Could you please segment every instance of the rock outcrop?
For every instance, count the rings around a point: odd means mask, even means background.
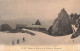
[[[1,27],[1,31],[12,31],[12,27],[11,29],[10,25],[6,24],[2,24]]]
[[[51,34],[52,35],[60,36],[70,34],[73,32],[71,25],[71,20],[70,22],[69,16],[65,10],[64,8],[63,8],[58,15],[58,16],[54,21],[53,25],[51,29],[52,29]]]

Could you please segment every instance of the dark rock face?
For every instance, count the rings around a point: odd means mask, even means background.
[[[5,24],[1,25],[1,31],[12,31],[12,29],[8,24]]]
[[[80,34],[80,17],[77,21],[76,25],[77,24],[76,28],[77,27],[78,27],[77,31],[71,36],[72,39],[78,37]]]
[[[63,8],[60,13],[59,13],[57,18],[55,19],[53,24],[52,29],[51,35],[61,36],[64,35],[71,34],[73,31],[71,26],[71,22],[69,18],[69,16],[65,10],[64,8]]]
[[[48,30],[48,31],[51,36],[52,32],[52,27],[54,26],[50,26]]]
[[[70,18],[72,22],[72,24],[74,24],[75,25],[80,16],[80,14],[79,16],[76,12],[75,14],[71,13]]]
[[[40,21],[38,19],[35,24],[36,25],[41,25]]]

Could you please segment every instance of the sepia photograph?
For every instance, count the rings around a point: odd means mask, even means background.
[[[80,51],[80,35],[79,37],[80,33],[80,0],[0,0],[0,51]]]

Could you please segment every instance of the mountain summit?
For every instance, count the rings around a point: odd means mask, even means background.
[[[70,21],[68,13],[66,12],[64,8],[63,8],[58,15],[59,16],[55,19],[51,29],[50,30],[52,29],[51,33],[50,31],[51,35],[60,35],[58,36],[70,34],[73,32],[71,25],[71,21]]]

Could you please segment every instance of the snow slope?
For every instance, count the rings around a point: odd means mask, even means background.
[[[79,45],[80,41],[78,40],[80,40],[80,36],[76,38],[75,39],[71,39],[71,33],[70,35],[62,36],[58,36],[54,37],[56,36],[51,36],[44,33],[39,32],[30,30],[26,30],[32,32],[36,35],[33,36],[27,33],[10,33],[0,32],[0,51],[27,51],[25,50],[34,51],[38,51],[40,50],[38,49],[35,50],[33,49],[34,50],[26,49],[28,47],[35,48],[39,48],[37,47],[41,48],[45,48],[48,47],[53,48],[57,47],[57,48],[62,48],[61,51],[63,51],[67,50],[68,51],[78,51],[80,46]],[[49,51],[47,50],[52,51],[60,51],[59,49],[58,50],[54,49],[46,49],[46,51]],[[18,38],[20,40],[20,44],[16,44],[18,43],[16,42]],[[24,42],[23,43],[22,39],[24,36],[26,41]],[[12,45],[12,41],[14,40],[15,45]],[[39,51],[44,51],[44,49],[42,49]],[[73,41],[74,40],[74,43]]]
[[[12,45],[12,41],[14,40],[14,43],[17,45],[19,44],[16,44],[18,42],[16,42],[18,38],[20,41],[20,43],[19,46],[20,44],[23,45],[48,45],[61,44],[72,44],[76,43],[74,44],[79,43],[80,43],[80,40],[79,42],[80,38],[79,38],[80,36],[76,38],[75,39],[71,39],[71,36],[72,34],[64,36],[51,36],[44,33],[30,30],[27,30],[34,33],[36,35],[33,36],[27,33],[6,33],[0,32],[0,44],[1,44],[5,45],[3,44],[8,45]],[[24,36],[26,41],[24,42],[22,42],[22,39]],[[74,41],[75,42],[73,42],[73,41]]]

